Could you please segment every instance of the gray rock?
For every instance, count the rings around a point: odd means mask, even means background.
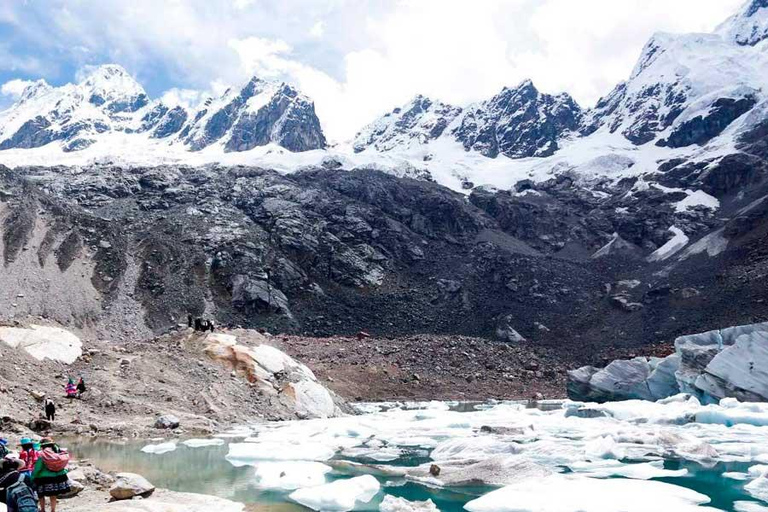
[[[512,343],[517,343],[524,342],[527,340],[513,328],[511,324],[514,320],[514,315],[506,315],[500,320],[496,330],[496,335],[500,340]]]
[[[180,420],[176,416],[172,415],[163,415],[156,419],[153,427],[160,429],[177,429],[180,425]]]
[[[155,487],[147,480],[143,476],[133,473],[118,473],[115,477],[115,481],[110,488],[109,493],[116,500],[128,500],[137,497],[145,498],[149,496],[155,491]]]

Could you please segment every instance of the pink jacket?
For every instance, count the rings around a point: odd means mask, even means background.
[[[39,452],[33,449],[27,450],[22,450],[19,455],[20,459],[25,462],[25,466],[23,471],[32,471],[39,457]]]

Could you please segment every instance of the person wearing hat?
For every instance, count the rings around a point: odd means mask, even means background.
[[[24,462],[25,466],[21,471],[27,474],[31,474],[39,457],[39,453],[35,448],[35,443],[30,437],[22,437],[20,442],[21,448],[19,455],[20,460]]]
[[[0,438],[0,459],[3,459],[7,457],[10,453],[10,452],[8,448],[8,440],[4,438]]]
[[[71,490],[69,482],[67,465],[69,460],[68,454],[63,450],[50,438],[43,438],[40,443],[41,451],[32,473],[32,480],[33,486],[39,497],[40,512],[46,512],[45,497],[49,498],[51,512],[56,512],[58,496],[68,494]]]
[[[0,463],[0,502],[7,504],[7,495],[6,490],[18,482],[21,481],[28,485],[30,482],[30,476],[23,471],[25,464],[23,460],[11,458],[5,458]]]

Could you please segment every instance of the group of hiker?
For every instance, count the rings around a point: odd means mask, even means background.
[[[69,377],[66,385],[64,386],[66,399],[77,399],[81,398],[87,389],[83,377],[79,377],[77,383],[73,378]],[[46,420],[50,422],[55,421],[55,418],[57,409],[53,400],[47,397],[44,402],[44,412]]]
[[[214,332],[214,324],[213,320],[206,319],[198,317],[194,318],[190,313],[187,318],[189,328],[194,328],[195,331],[202,332]]]
[[[0,496],[0,502],[5,503],[8,512],[46,512],[46,497],[52,512],[56,512],[58,497],[71,493],[68,474],[69,454],[49,437],[45,437],[36,442],[28,437],[21,437],[18,452],[13,452],[9,449],[7,440],[0,438]]]

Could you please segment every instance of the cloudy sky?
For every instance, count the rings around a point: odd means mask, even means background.
[[[331,140],[350,138],[359,127],[419,93],[452,103],[462,104],[490,97],[506,85],[515,85],[529,76],[543,92],[569,91],[582,106],[589,106],[629,74],[646,40],[656,31],[682,32],[709,31],[740,7],[742,0],[163,0],[0,0],[0,105],[8,106],[27,80],[41,77],[54,84],[72,82],[85,67],[105,63],[120,63],[142,83],[151,97],[167,95],[193,104],[201,95],[241,83],[252,74],[291,81],[315,100],[318,113]]]

